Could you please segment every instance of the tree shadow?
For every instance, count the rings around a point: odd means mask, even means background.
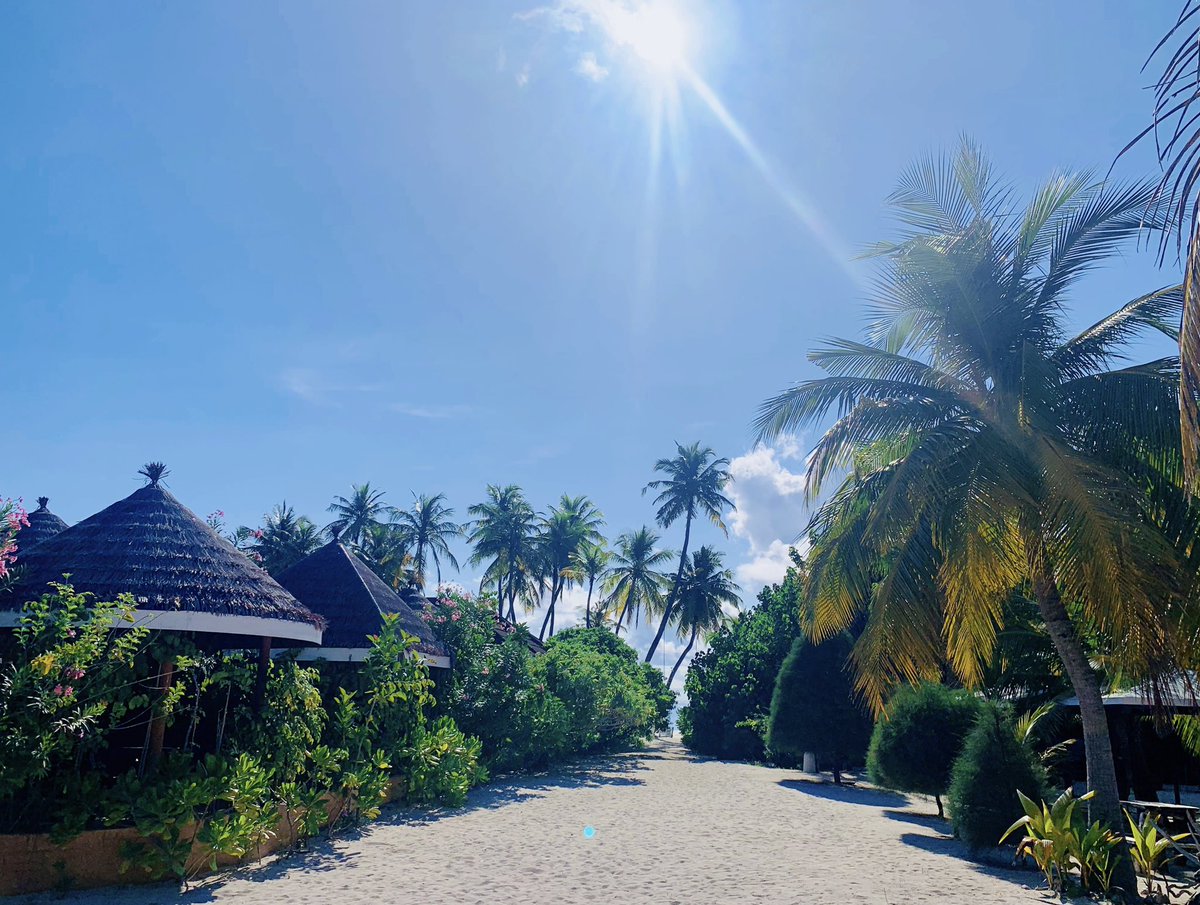
[[[918,825],[940,832],[946,832],[950,826],[950,821],[946,818],[931,814],[921,813],[908,810],[892,810],[883,810],[883,815],[892,820]]]
[[[907,797],[898,793],[873,788],[832,784],[808,780],[784,779],[777,782],[780,786],[804,793],[811,796],[853,804],[883,808],[896,808],[909,804]]]
[[[1036,883],[1028,866],[1015,864],[1011,861],[1012,852],[997,849],[983,852],[973,852],[962,842],[954,837],[942,834],[937,836],[912,832],[901,834],[900,841],[905,845],[968,864],[972,870],[1028,888]]]

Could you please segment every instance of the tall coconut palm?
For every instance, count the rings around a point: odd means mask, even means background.
[[[468,542],[474,547],[470,561],[473,565],[487,563],[484,582],[495,582],[497,589],[497,615],[503,618],[506,601],[509,620],[515,620],[515,602],[519,594],[528,594],[535,560],[534,537],[538,517],[517,485],[488,485],[487,500],[469,507],[468,512],[474,519],[467,527]]]
[[[395,589],[414,584],[420,586],[413,567],[413,558],[408,551],[409,538],[400,525],[388,523],[370,525],[364,533],[362,541],[354,547],[354,551],[375,574]]]
[[[740,604],[740,587],[734,582],[732,571],[723,568],[723,555],[709,546],[702,546],[693,553],[684,574],[675,614],[675,623],[681,635],[686,634],[689,639],[668,677],[668,686],[672,683],[676,674],[691,651],[700,632],[713,632],[726,621],[725,604],[736,610]]]
[[[462,528],[452,520],[455,511],[446,505],[446,496],[440,493],[433,496],[415,495],[411,509],[397,511],[395,516],[397,524],[401,527],[408,547],[411,551],[415,583],[422,588],[425,583],[428,560],[432,560],[436,570],[437,586],[441,585],[441,561],[446,560],[456,571],[459,567],[458,561],[449,546],[449,540],[461,536]]]
[[[607,576],[611,555],[602,541],[583,543],[573,554],[571,567],[577,582],[587,581],[587,596],[585,604],[585,627],[592,627],[592,608],[593,590],[598,580],[602,585]]]
[[[1174,546],[1153,523],[1159,512],[1145,488],[1178,486],[1183,472],[1179,444],[1177,361],[1169,358],[1109,371],[1134,336],[1159,329],[1179,314],[1182,296],[1179,286],[1140,297],[1072,339],[1065,328],[1066,292],[1087,272],[1140,232],[1151,187],[1106,185],[1081,174],[1056,177],[1020,211],[978,150],[966,141],[952,159],[926,160],[909,170],[891,199],[905,228],[900,242],[878,246],[883,273],[865,343],[840,339],[808,356],[830,376],[802,383],[763,404],[758,425],[763,440],[819,423],[833,409],[839,418],[817,443],[807,465],[810,493],[819,494],[827,478],[850,467],[853,471],[815,515],[804,618],[809,635],[819,642],[867,615],[853,658],[860,688],[877,710],[893,684],[939,676],[944,658],[967,684],[977,684],[1002,624],[1003,605],[1014,587],[1028,587],[1080,703],[1094,816],[1116,827],[1122,819],[1101,688],[1080,635],[1093,631],[1118,641],[1130,670],[1140,675],[1171,657],[1170,633],[1163,623],[1182,576]]]
[[[575,554],[583,544],[591,543],[599,538],[599,529],[603,524],[603,515],[586,496],[572,497],[564,494],[557,506],[552,506],[542,522],[538,543],[543,571],[550,587],[550,600],[539,634],[539,640],[544,638],[548,626],[549,634],[553,636],[556,605],[563,592],[574,580],[574,573],[571,568]]]
[[[668,528],[681,517],[685,520],[684,538],[677,569],[669,591],[659,627],[646,655],[645,662],[650,663],[673,613],[687,559],[693,519],[703,515],[727,534],[722,515],[726,509],[733,509],[734,505],[722,492],[730,479],[728,458],[717,458],[713,449],[694,443],[686,447],[677,443],[676,456],[655,463],[655,470],[665,474],[666,478],[649,482],[643,491],[655,490],[656,520],[661,527]]]
[[[317,549],[321,544],[320,531],[314,523],[304,516],[298,514],[285,500],[265,516],[262,529],[251,529],[252,540],[249,545],[249,551],[271,575],[278,575]]]
[[[360,543],[371,526],[386,522],[393,512],[392,508],[381,501],[386,492],[378,490],[373,490],[368,482],[361,485],[352,485],[352,494],[350,498],[339,496],[327,507],[327,511],[335,513],[336,517],[326,528],[327,533],[338,537],[350,545],[356,545]]]
[[[618,635],[628,616],[632,621],[643,608],[653,613],[660,608],[666,577],[659,569],[674,555],[669,551],[656,549],[660,537],[644,526],[637,531],[623,534],[618,538],[606,586],[609,601],[617,609],[618,617],[614,632]]]

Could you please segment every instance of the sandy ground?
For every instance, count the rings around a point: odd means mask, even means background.
[[[28,897],[22,901],[144,905],[173,902],[305,905],[309,903],[451,903],[457,905],[502,905],[506,903],[660,903],[664,905],[787,903],[914,905],[933,902],[981,905],[1045,901],[1032,888],[1039,875],[987,868],[964,859],[927,802],[867,789],[843,789],[810,781],[795,771],[693,758],[676,742],[658,742],[646,751],[592,761],[561,772],[501,780],[473,793],[467,808],[452,812],[387,811],[381,821],[352,836],[318,842],[311,851],[239,871],[182,894],[163,886]]]

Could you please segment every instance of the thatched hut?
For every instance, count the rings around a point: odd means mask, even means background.
[[[320,643],[323,623],[266,573],[178,501],[159,481],[166,471],[160,465],[146,466],[147,484],[124,499],[22,552],[21,572],[10,593],[0,596],[0,627],[17,623],[22,605],[46,593],[48,584],[69,573],[72,586],[109,601],[126,592],[135,598],[138,623],[159,631],[186,631],[204,634],[220,647],[246,647],[245,637],[272,639],[272,646],[287,647]]]
[[[448,653],[416,611],[336,538],[279,575],[279,583],[301,602],[324,618],[327,624],[321,646],[304,649],[298,658],[308,660],[322,659],[331,662],[361,662],[371,650],[370,636],[379,632],[384,614],[397,614],[401,629],[418,639],[416,650],[432,668],[448,668],[450,664]]]
[[[17,537],[18,551],[18,557],[22,550],[26,550],[56,535],[68,527],[67,523],[48,509],[49,497],[42,496],[37,498],[38,507],[27,514],[28,524],[20,530]]]
[[[262,705],[272,647],[292,648],[321,642],[323,622],[159,484],[167,469],[160,463],[152,463],[141,470],[148,483],[128,497],[22,552],[19,561],[21,572],[9,591],[0,594],[0,629],[17,625],[25,604],[46,594],[50,583],[68,579],[75,589],[107,601],[128,593],[135,600],[135,624],[159,631],[192,633],[198,644],[209,649],[255,649],[259,650],[255,705]],[[162,752],[165,716],[158,714],[150,721],[147,763],[154,764]],[[173,680],[175,663],[163,660],[157,674],[158,696],[166,698]]]

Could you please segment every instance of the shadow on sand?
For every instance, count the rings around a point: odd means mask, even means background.
[[[644,780],[636,774],[649,770],[642,762],[659,756],[638,751],[595,758],[540,773],[499,775],[488,784],[472,791],[463,807],[452,809],[433,808],[425,809],[401,808],[385,813],[375,824],[422,825],[481,809],[495,809],[541,797],[547,792],[559,789],[644,785]]]
[[[898,793],[871,788],[844,785],[840,786],[830,783],[798,779],[778,780],[778,785],[816,797],[853,804],[883,808],[896,808],[908,804],[908,798]]]
[[[972,870],[1027,888],[1034,888],[1038,883],[1036,872],[1027,867],[1013,864],[1011,851],[997,850],[973,853],[959,840],[942,832],[940,827],[931,827],[939,832],[937,836],[921,833],[903,833],[899,840],[904,844],[933,854],[952,858],[960,862],[969,864]]]
[[[886,810],[882,813],[889,819],[925,827],[943,833],[948,833],[950,829],[950,823],[947,818],[939,817],[935,814],[916,812],[909,810]]]

